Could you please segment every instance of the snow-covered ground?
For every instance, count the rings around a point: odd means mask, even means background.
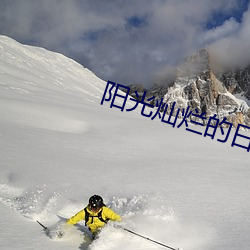
[[[110,103],[100,104],[106,84],[92,73],[75,62],[61,55],[38,48],[21,45],[8,37],[0,36],[0,204],[1,220],[0,249],[46,249],[133,250],[140,249],[147,250],[164,248],[146,240],[109,225],[102,231],[99,238],[92,244],[84,234],[84,223],[70,228],[62,239],[49,239],[35,220],[38,220],[53,229],[57,223],[64,223],[58,216],[68,218],[83,208],[92,194],[102,195],[107,205],[123,217],[122,226],[152,239],[175,248],[180,247],[186,250],[250,250],[250,179],[249,154],[245,149],[231,146],[233,132],[226,143],[217,142],[218,135],[214,140],[186,131],[185,127],[177,128],[162,122],[141,116],[139,107],[134,111],[128,112],[109,107]],[[194,128],[204,133],[204,128]],[[133,107],[133,103],[128,103],[129,108]],[[242,143],[249,144],[243,138]]]

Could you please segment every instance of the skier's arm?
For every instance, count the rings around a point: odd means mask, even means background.
[[[69,219],[67,222],[67,224],[73,225],[80,221],[80,220],[84,220],[85,216],[85,212],[86,211],[82,210],[80,211]]]
[[[114,221],[120,222],[122,220],[120,216],[120,215],[117,214],[112,210],[106,207],[105,208],[105,216],[106,218],[111,220]]]

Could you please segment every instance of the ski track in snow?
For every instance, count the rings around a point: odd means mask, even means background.
[[[92,250],[103,249],[101,250],[116,249],[124,247],[123,243],[118,243],[122,240],[128,242],[126,249],[142,249],[146,250],[155,249],[163,249],[156,244],[119,229],[114,228],[113,223],[105,227],[100,234],[98,239],[92,242],[89,239],[87,230],[82,221],[79,225],[67,230],[63,238],[59,239],[56,237],[57,231],[64,227],[65,220],[58,220],[57,214],[61,214],[68,218],[77,211],[82,208],[82,204],[66,200],[62,193],[51,193],[46,186],[38,187],[26,191],[15,187],[10,184],[0,183],[0,201],[9,208],[16,211],[26,218],[35,222],[38,220],[44,222],[46,226],[50,229],[50,236],[53,240],[65,242],[70,245],[79,243],[79,249],[85,250],[87,249]],[[199,244],[204,244],[204,239],[200,242],[196,239],[200,225],[195,225],[196,229],[186,225],[182,222],[171,208],[164,205],[164,197],[161,195],[141,195],[127,198],[106,197],[109,201],[107,205],[119,213],[123,218],[122,226],[145,236],[163,243],[161,239],[165,239],[168,244],[176,247],[181,244],[185,245],[187,249],[191,249],[195,246],[198,249]]]

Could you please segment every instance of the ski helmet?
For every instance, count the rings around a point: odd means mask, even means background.
[[[95,195],[91,196],[89,200],[89,204],[90,208],[94,210],[98,210],[103,207],[104,204],[103,201],[102,197],[98,195]]]

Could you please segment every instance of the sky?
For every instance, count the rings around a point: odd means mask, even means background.
[[[210,48],[217,61],[226,65],[247,65],[250,61],[250,15],[249,0],[133,0],[70,0],[46,0],[42,1],[24,0],[0,0],[0,34],[13,38],[22,43],[39,46],[61,53],[77,61],[92,71],[102,79],[114,81],[124,85],[138,83],[148,87],[155,83],[165,82],[172,70],[184,59],[202,48]]]

